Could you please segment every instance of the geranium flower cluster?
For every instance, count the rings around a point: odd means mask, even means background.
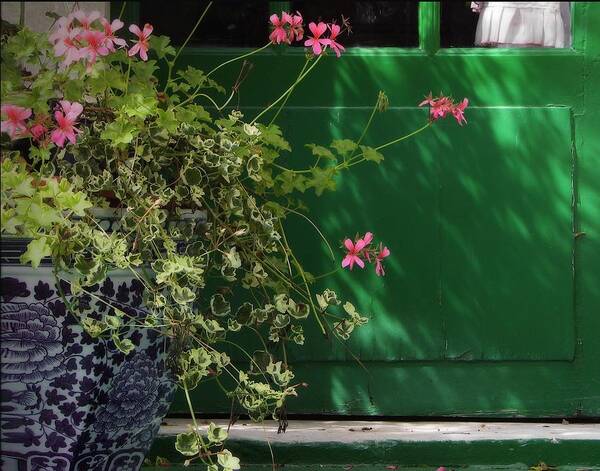
[[[120,48],[127,48],[127,43],[125,39],[117,37],[115,33],[123,27],[124,23],[117,18],[110,22],[97,11],[93,11],[88,14],[82,10],[77,10],[65,17],[61,17],[57,22],[49,39],[54,48],[55,56],[63,58],[62,67],[66,67],[81,60],[85,60],[90,68],[96,61],[98,56],[106,56]],[[145,61],[148,59],[147,53],[149,48],[149,37],[154,29],[150,24],[146,24],[142,31],[137,25],[133,24],[128,29],[138,38],[131,41],[135,44],[128,50],[128,56],[133,56],[139,53],[140,58]]]
[[[420,106],[428,105],[430,108],[430,119],[433,121],[448,115],[453,115],[459,125],[468,122],[464,116],[464,111],[467,107],[469,102],[467,98],[464,98],[460,103],[455,103],[452,99],[441,94],[439,97],[433,97],[431,91],[419,105]]]
[[[365,268],[365,263],[363,257],[370,263],[374,263],[377,276],[385,276],[385,270],[383,264],[383,260],[391,254],[390,250],[380,242],[378,249],[370,246],[373,239],[373,234],[368,232],[361,238],[356,237],[354,241],[348,238],[344,239],[344,245],[347,251],[347,253],[342,262],[342,268],[349,267],[351,271],[356,263],[361,268]]]
[[[2,121],[1,122],[1,131],[7,133],[12,140],[21,138],[30,137],[35,141],[43,145],[47,145],[50,139],[57,146],[63,148],[67,140],[74,145],[79,131],[75,126],[79,117],[83,110],[83,106],[79,103],[65,100],[61,100],[58,105],[54,113],[55,123],[52,123],[49,116],[41,114],[26,122],[32,115],[32,109],[9,104],[1,106]]]
[[[321,55],[328,47],[333,50],[338,58],[345,49],[337,40],[342,31],[341,27],[335,23],[313,22],[309,22],[308,27],[312,35],[306,38],[304,45],[311,48],[314,55]],[[282,11],[281,17],[275,14],[271,15],[270,21],[273,26],[273,30],[269,37],[272,44],[290,44],[296,41],[301,41],[304,37],[303,19],[301,13],[291,14]],[[329,37],[323,37],[328,31],[329,31]]]

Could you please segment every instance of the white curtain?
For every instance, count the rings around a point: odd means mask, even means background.
[[[482,46],[507,47],[536,47],[565,48],[571,46],[571,33],[570,2],[473,2],[472,8],[480,14],[474,44]]]

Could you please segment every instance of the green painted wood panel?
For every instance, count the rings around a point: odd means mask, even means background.
[[[415,128],[425,117],[414,105],[429,90],[470,97],[469,124],[461,129],[453,123],[438,123],[420,139],[390,148],[382,168],[366,166],[339,181],[339,193],[308,202],[319,223],[335,242],[351,231],[372,229],[395,250],[385,283],[365,273],[345,273],[331,282],[360,298],[363,310],[373,313],[373,322],[352,344],[368,371],[354,361],[344,347],[316,337],[306,351],[296,353],[296,375],[309,384],[300,398],[289,402],[289,413],[503,417],[600,416],[600,132],[600,4],[574,1],[574,50],[547,50],[439,49],[439,11],[435,2],[420,2],[420,49],[382,48],[353,48],[340,60],[329,57],[320,62],[317,72],[299,85],[280,121],[294,142],[327,141],[332,137],[358,134],[379,89],[386,90],[393,108],[381,117],[369,137],[375,143]],[[279,48],[253,56],[254,69],[241,88],[240,103],[249,117],[280,94],[303,65],[303,51]],[[302,221],[291,221],[295,234],[302,242],[302,255],[316,274],[329,266],[317,237]],[[188,49],[180,57],[182,67],[188,64],[207,69],[246,50],[222,49]],[[209,383],[193,396],[205,413],[229,413],[230,403]],[[230,87],[238,70],[224,68],[214,75]],[[185,413],[185,403],[178,397],[172,410]],[[303,160],[307,154],[296,150],[289,159]]]

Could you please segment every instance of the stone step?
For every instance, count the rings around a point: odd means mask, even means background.
[[[286,465],[286,469],[343,470],[364,471],[374,469],[391,469],[408,470],[415,466],[422,471],[444,465],[451,469],[526,469],[541,462],[561,470],[600,470],[600,423],[573,424],[496,422],[397,422],[381,421],[291,420],[285,433],[277,434],[277,422],[267,421],[261,424],[241,420],[231,427],[227,447],[244,462],[259,466],[245,469],[272,469],[271,463]],[[167,418],[151,451],[151,457],[162,456],[173,462],[182,461],[174,449],[175,435],[189,430],[191,420]],[[227,427],[227,420],[213,420],[220,426]],[[203,429],[210,420],[201,420]]]

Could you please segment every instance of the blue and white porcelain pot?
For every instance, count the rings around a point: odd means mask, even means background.
[[[1,300],[1,470],[6,471],[138,471],[158,431],[162,419],[168,411],[176,386],[167,366],[167,351],[164,337],[149,328],[130,328],[126,335],[136,347],[128,356],[117,350],[111,340],[91,338],[83,329],[76,316],[68,311],[61,296],[61,289],[66,299],[85,310],[86,314],[98,318],[113,306],[122,310],[129,316],[140,317],[144,315],[142,303],[143,286],[133,275],[123,272],[114,273],[102,283],[85,289],[91,294],[72,296],[68,282],[56,280],[48,260],[36,269],[18,264],[18,253],[25,249],[27,241],[2,239]]]

